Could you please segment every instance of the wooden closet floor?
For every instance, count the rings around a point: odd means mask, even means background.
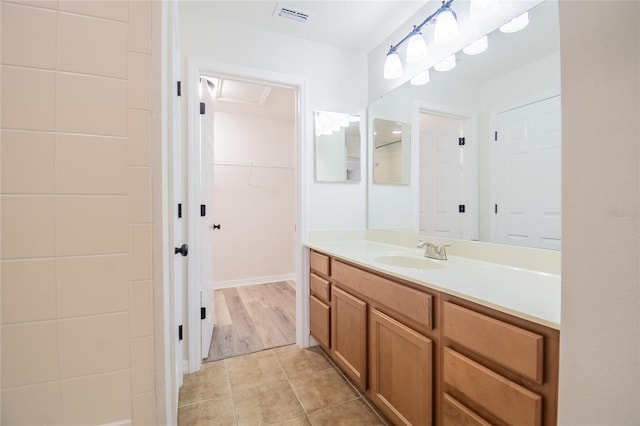
[[[295,343],[295,283],[291,281],[228,288],[215,290],[214,301],[214,328],[212,341],[209,350],[208,358],[204,362],[213,361]]]

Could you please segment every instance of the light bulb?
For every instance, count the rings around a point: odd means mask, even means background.
[[[455,54],[448,57],[441,62],[435,65],[434,69],[441,72],[445,72],[455,68],[456,64]]]
[[[499,0],[471,0],[470,5],[470,19],[473,21],[482,21],[490,18],[496,14],[499,9]]]
[[[402,76],[403,72],[402,65],[400,58],[396,50],[391,50],[387,55],[386,60],[384,66],[384,78],[389,80],[396,79]]]
[[[412,85],[419,86],[427,84],[430,80],[429,69],[426,70],[418,74],[416,77],[412,78],[410,82]]]
[[[437,16],[434,32],[434,41],[438,44],[450,42],[457,38],[459,34],[458,24],[455,16],[452,10],[448,8],[444,8]]]
[[[417,63],[421,61],[427,57],[427,46],[423,37],[421,33],[414,28],[411,36],[408,41],[406,52],[406,59],[407,63],[412,64]]]
[[[474,42],[473,42],[463,49],[463,52],[468,55],[474,55],[479,54],[483,52],[487,49],[488,45],[488,39],[487,34]]]
[[[514,33],[523,29],[528,25],[529,21],[528,16],[528,12],[525,13],[515,18],[503,25],[499,28],[501,32],[506,33]]]

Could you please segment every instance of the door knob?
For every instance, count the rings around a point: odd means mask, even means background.
[[[221,229],[221,225],[219,224],[212,224],[211,227],[211,229],[216,230],[214,229],[219,229],[217,230]]]
[[[182,246],[178,248],[177,246],[174,250],[175,255],[176,254],[181,254],[183,257],[188,255],[188,246],[187,244],[183,244]]]

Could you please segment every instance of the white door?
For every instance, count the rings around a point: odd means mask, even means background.
[[[430,235],[452,238],[462,238],[462,216],[459,210],[459,206],[464,203],[463,198],[461,152],[462,147],[458,142],[461,135],[461,120],[425,114],[421,114],[420,151],[420,230]]]
[[[561,112],[560,95],[501,113],[497,116],[496,165],[496,200],[494,208],[496,219],[496,242],[557,250],[561,248]]]
[[[213,244],[214,231],[213,214],[213,162],[214,158],[213,147],[214,140],[213,127],[214,123],[213,114],[213,103],[212,94],[215,90],[213,82],[205,78],[200,78],[200,97],[201,101],[200,118],[200,189],[201,200],[199,221],[198,225],[199,231],[200,259],[200,276],[199,281],[200,285],[201,319],[201,355],[203,359],[208,357],[209,349],[211,343],[214,324],[214,282],[213,267],[214,263]]]

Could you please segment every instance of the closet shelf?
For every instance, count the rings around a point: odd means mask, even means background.
[[[224,166],[239,167],[262,168],[290,169],[294,168],[290,161],[286,161],[282,163],[277,164],[273,163],[249,162],[225,161],[214,161],[213,164],[215,166]]]

